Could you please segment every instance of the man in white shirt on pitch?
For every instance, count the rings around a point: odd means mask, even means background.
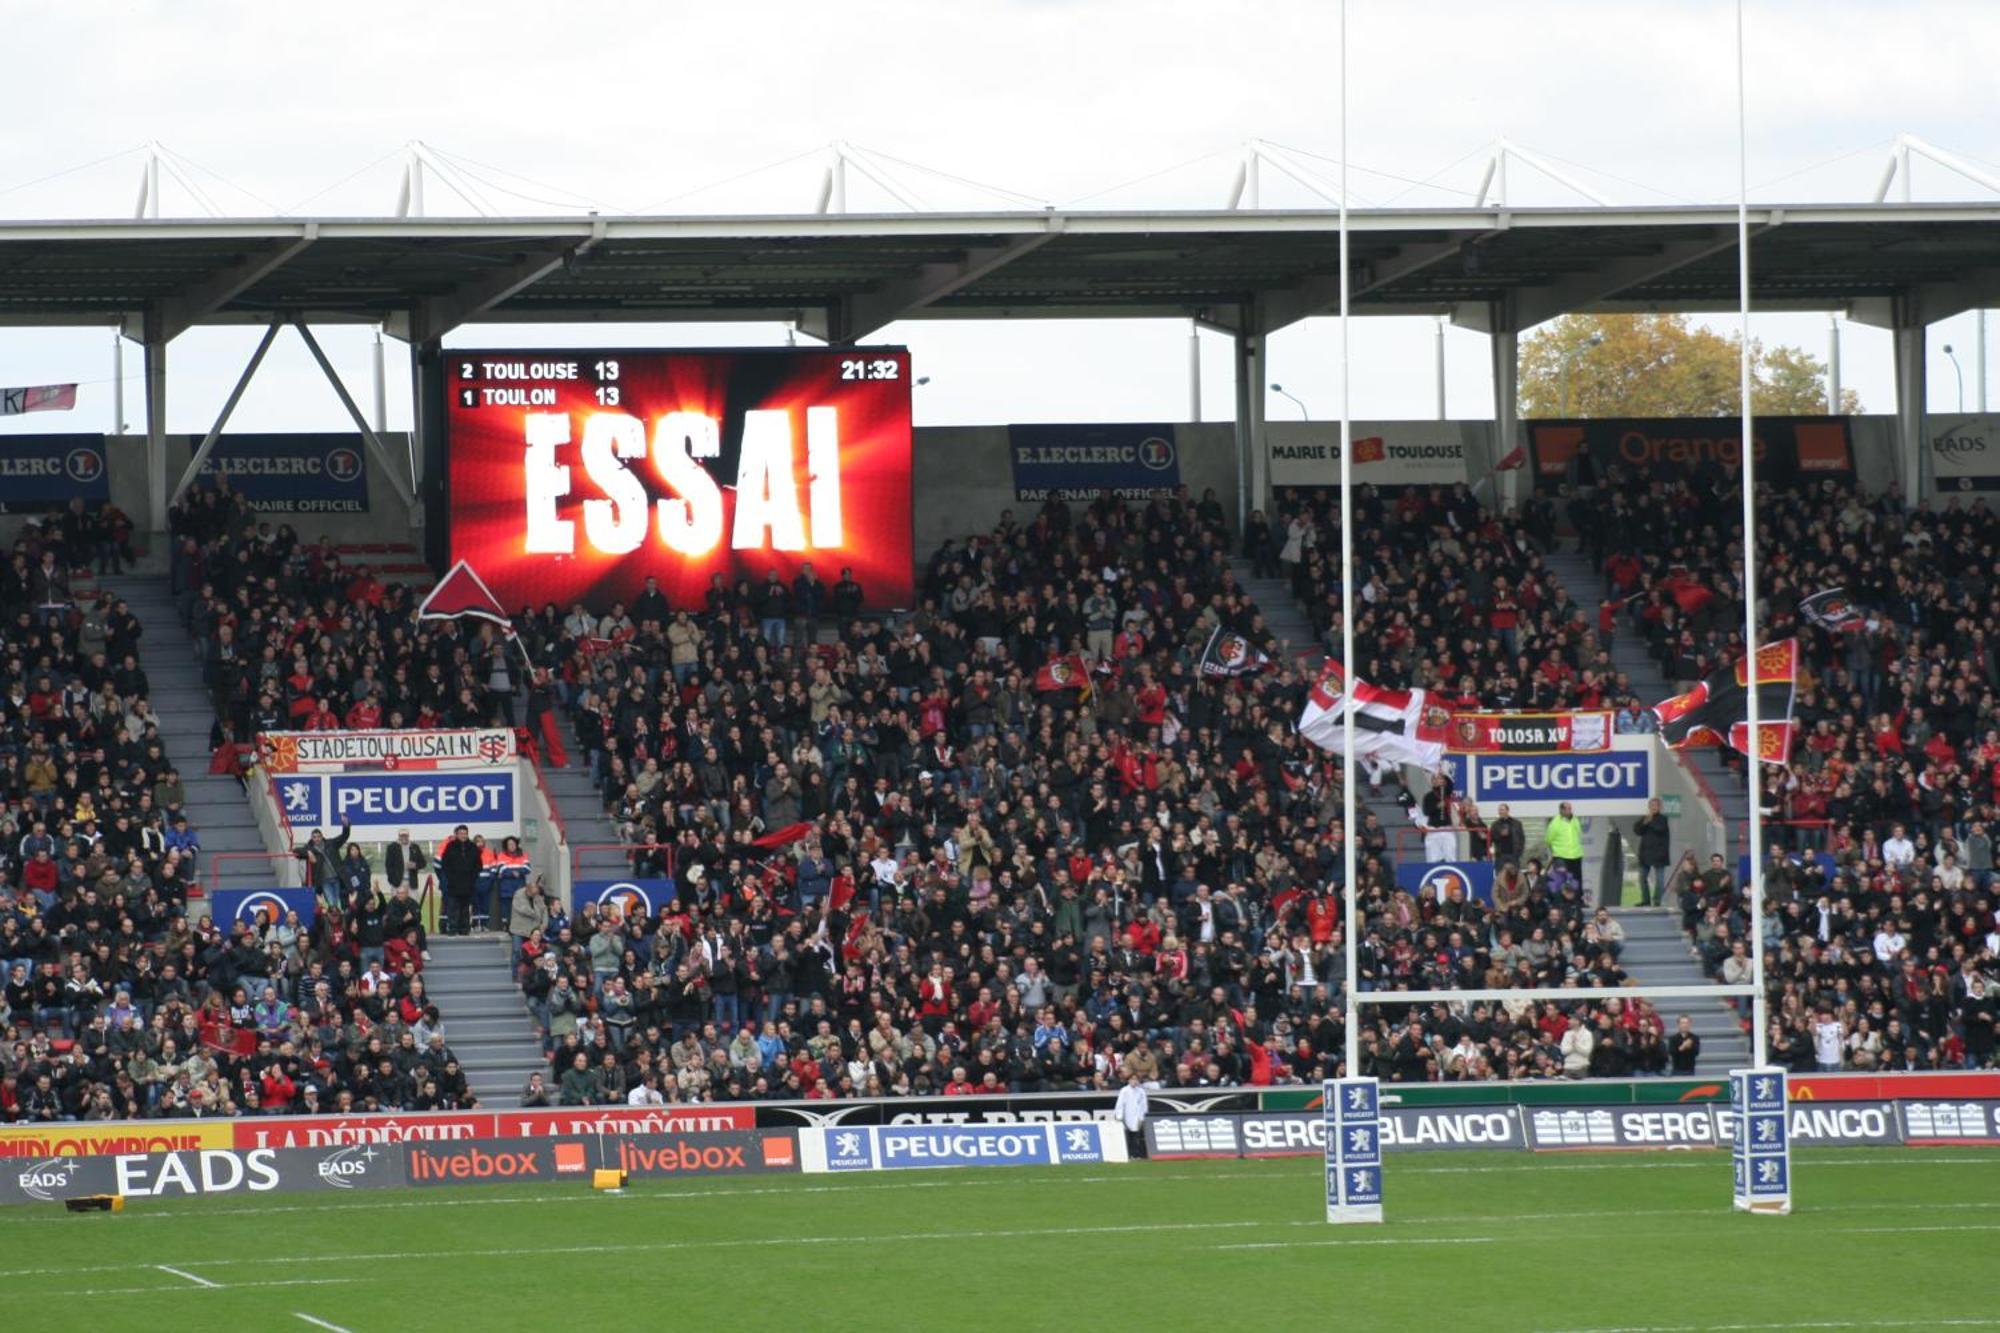
[[[1148,1095],[1137,1073],[1128,1077],[1126,1084],[1119,1092],[1114,1107],[1114,1115],[1125,1129],[1129,1153],[1132,1158],[1137,1159],[1146,1157],[1143,1125],[1149,1111]]]

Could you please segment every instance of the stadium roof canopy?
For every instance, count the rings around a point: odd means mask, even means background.
[[[1334,211],[1259,210],[1083,212],[1053,210],[948,214],[631,217],[148,220],[0,222],[0,325],[115,324],[152,342],[204,323],[385,322],[393,333],[424,342],[470,323],[786,320],[832,342],[860,341],[900,318],[1192,317],[1229,330],[1263,333],[1337,308],[1338,238]],[[1353,302],[1357,314],[1445,314],[1472,328],[1522,330],[1567,311],[1733,309],[1737,301],[1736,211],[1730,206],[1356,210],[1350,214]],[[2000,204],[1875,203],[1751,208],[1753,301],[1758,309],[1842,309],[1865,322],[1910,327],[2000,300]]]

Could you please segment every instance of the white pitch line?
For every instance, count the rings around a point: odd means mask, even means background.
[[[163,1264],[157,1264],[153,1266],[161,1271],[186,1280],[204,1288],[219,1288],[222,1284],[213,1282],[181,1269]]]
[[[350,1333],[352,1332],[338,1325],[303,1312],[293,1312],[294,1317],[315,1326],[333,1333]]]
[[[185,1286],[164,1287],[160,1286],[55,1290],[38,1293],[48,1297],[81,1297],[115,1295],[184,1295],[201,1294],[211,1291],[239,1291],[250,1289],[350,1284],[364,1279],[341,1277],[340,1278],[298,1279],[242,1282],[225,1285]]]
[[[1417,1245],[1421,1246],[1496,1243],[1499,1238],[1488,1236],[1436,1238],[1323,1239],[1319,1240],[1235,1243],[1211,1247],[1218,1250],[1264,1250],[1298,1248]]]
[[[2000,1319],[1798,1319],[1784,1323],[1630,1323],[1585,1329],[1549,1329],[1543,1333],[1763,1333],[1768,1329],[1993,1329],[2000,1326]]]

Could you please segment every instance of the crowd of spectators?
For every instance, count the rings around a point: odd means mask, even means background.
[[[465,1107],[474,1103],[421,980],[426,937],[408,885],[386,891],[360,858],[328,857],[324,906],[309,927],[296,917],[221,924],[187,908],[202,849],[186,817],[187,787],[166,757],[138,657],[142,626],[115,593],[86,589],[91,572],[118,573],[130,557],[129,526],[116,511],[74,504],[51,520],[29,527],[0,580],[0,941],[0,1026],[0,1120],[80,1120]],[[308,560],[262,560],[276,540],[235,498],[202,489],[176,506],[175,594],[204,654],[204,676],[222,704],[217,738],[251,734],[262,718],[236,714],[242,686],[258,679],[225,622],[241,623],[283,596],[331,617],[310,619],[313,646],[329,645],[375,602]]]
[[[1759,643],[1797,637],[1803,666],[1793,714],[1798,733],[1789,764],[1762,768],[1761,814],[1771,858],[1763,876],[1772,1059],[1800,1070],[1975,1068],[1995,1065],[1995,983],[2000,980],[2000,918],[1993,891],[1993,831],[2000,784],[2000,718],[1994,692],[2000,517],[1983,500],[1907,506],[1895,490],[1870,498],[1845,481],[1824,480],[1811,485],[1765,488],[1759,495]],[[1683,685],[1735,662],[1742,653],[1740,586],[1726,572],[1741,567],[1742,530],[1733,487],[1641,485],[1614,474],[1575,507],[1576,525],[1665,674]],[[1683,858],[1674,875],[1685,924],[1712,976],[1749,981],[1749,902],[1738,866]],[[1843,588],[1856,622],[1838,630],[1814,624],[1797,610],[1805,597]]]
[[[211,496],[182,514],[175,584],[203,645],[223,744],[271,726],[508,724],[545,689],[568,714],[609,814],[640,852],[634,871],[673,874],[680,893],[651,916],[577,913],[534,889],[510,904],[522,985],[552,1060],[538,1096],[603,1101],[1117,1086],[1126,1073],[1190,1086],[1311,1080],[1335,1071],[1342,1043],[1339,768],[1292,729],[1308,683],[1237,580],[1220,507],[1188,498],[1047,507],[940,550],[923,566],[919,605],[895,617],[860,614],[852,585],[717,585],[700,606],[671,606],[651,588],[626,606],[522,609],[515,623],[550,679],[524,682],[493,634],[415,623],[410,594]],[[1833,821],[1789,836],[1823,840],[1839,866],[1832,881],[1805,855],[1771,877],[1773,988],[1787,1057],[1840,1022],[1844,1060],[1954,1063],[1991,1056],[1991,1016],[1978,1020],[1993,923],[1983,805],[1991,796],[1985,611],[1943,625],[1938,606],[1984,605],[1993,541],[1985,510],[1905,515],[1896,496],[1868,504],[1837,488],[1766,496],[1766,636],[1794,631],[1796,598],[1836,581],[1877,614],[1859,635],[1804,631],[1813,669],[1797,710],[1805,736],[1766,813]],[[1651,722],[1607,649],[1631,633],[1683,684],[1740,652],[1740,592],[1727,569],[1740,544],[1724,484],[1643,482],[1612,475],[1497,518],[1464,488],[1357,494],[1360,674],[1389,685],[1425,685],[1458,707],[1617,709],[1621,731]],[[1369,813],[1358,830],[1364,984],[1372,989],[1621,985],[1618,925],[1590,908],[1567,865],[1516,860],[1489,904],[1399,889],[1389,832]],[[1692,1048],[1648,1004],[1595,996],[1569,1004],[1367,1008],[1364,1071],[1403,1080],[1645,1073],[1692,1067]],[[1328,641],[1338,638],[1337,526],[1326,492],[1294,492],[1251,522],[1239,548],[1257,572],[1285,575]],[[1718,977],[1749,932],[1731,866],[1679,867],[1670,890]],[[1199,651],[1219,625],[1272,655],[1272,669],[1235,679],[1202,676]],[[1571,532],[1606,575],[1603,589],[1565,589],[1543,557]],[[1898,868],[1879,855],[1899,819],[1918,855]],[[1967,556],[1941,577],[1914,553],[1943,544]],[[1910,958],[1878,959],[1885,921]]]

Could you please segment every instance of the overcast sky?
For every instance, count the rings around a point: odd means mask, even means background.
[[[4,5],[11,62],[0,102],[13,133],[0,137],[0,218],[130,217],[146,140],[165,143],[225,215],[382,215],[393,211],[402,144],[420,138],[478,173],[483,201],[499,211],[800,212],[811,208],[831,139],[1013,192],[1013,197],[895,165],[899,185],[930,208],[1220,206],[1243,141],[1255,135],[1328,160],[1337,156],[1339,38],[1332,0],[1216,4],[1173,0],[845,0],[841,3],[440,3],[240,4],[139,0],[116,7],[17,3]],[[1713,1],[1350,0],[1350,153],[1355,203],[1463,204],[1478,184],[1482,145],[1504,132],[1618,204],[1733,200],[1736,186],[1732,4]],[[1773,203],[1869,198],[1895,133],[1909,131],[2000,173],[1992,53],[2000,50],[2000,6],[1983,0],[1747,0],[1752,198]],[[907,342],[930,384],[917,392],[918,423],[1184,418],[1188,404],[1185,322],[894,325],[881,340]],[[112,337],[109,331],[0,332],[0,384],[83,381],[75,414],[0,420],[0,431],[112,429]],[[1433,414],[1431,320],[1372,319],[1356,323],[1352,404],[1357,419]],[[237,429],[341,429],[345,417],[293,334],[280,341],[231,423]],[[170,430],[205,431],[259,334],[240,330],[190,332],[173,345]],[[458,344],[738,344],[783,341],[769,323],[575,330],[472,328]],[[1324,418],[1338,415],[1335,322],[1316,319],[1273,338],[1269,372]],[[1893,410],[1888,333],[1844,324],[1844,376],[1872,412]],[[1456,329],[1446,339],[1451,415],[1491,416],[1487,340]],[[1931,330],[1931,410],[1956,406],[1949,341],[1975,394],[1971,315]],[[364,406],[369,401],[367,332],[330,328],[323,339]],[[1827,351],[1824,315],[1758,318],[1754,336]],[[1227,417],[1231,402],[1227,343],[1204,337],[1206,416]],[[1916,198],[1991,199],[1994,193],[1930,165],[1917,168]],[[1522,205],[1582,202],[1564,185],[1515,170],[1510,193]],[[390,425],[408,424],[406,361],[391,343]],[[137,347],[128,348],[126,420],[142,429]],[[1305,189],[1266,177],[1267,206],[1312,206]],[[901,207],[856,177],[849,205],[860,212]],[[168,178],[165,213],[198,217],[198,201]],[[430,212],[472,211],[433,182]]]

